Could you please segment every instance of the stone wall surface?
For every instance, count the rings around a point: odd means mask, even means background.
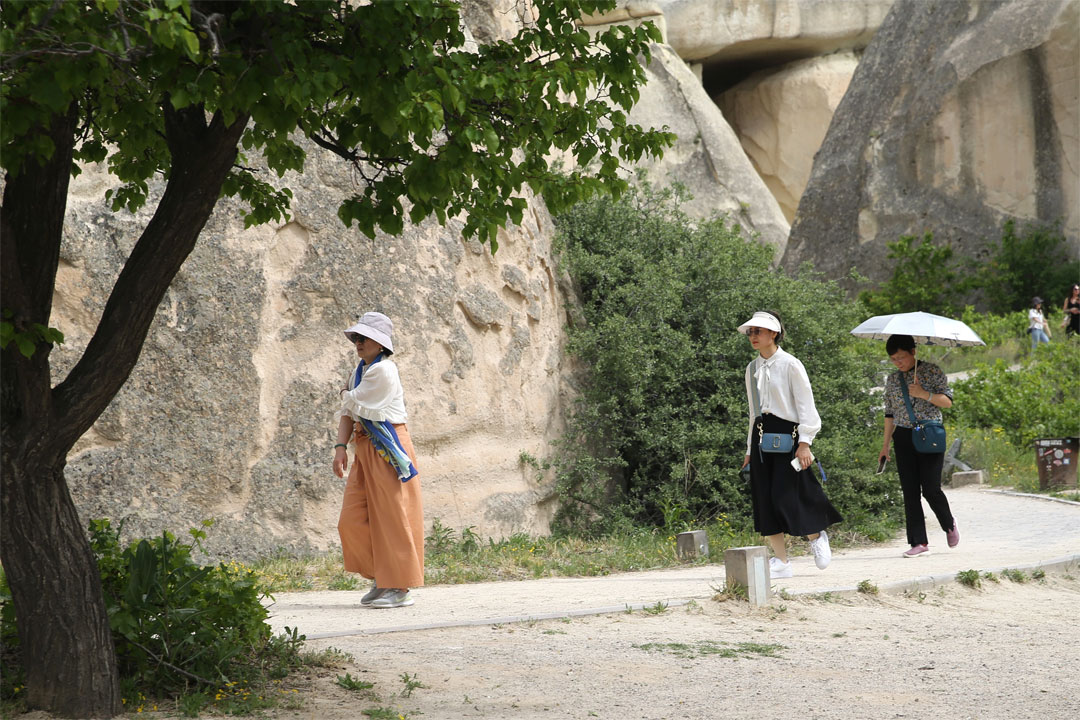
[[[814,156],[824,137],[835,111],[847,88],[858,62],[854,52],[843,51],[821,57],[792,62],[776,70],[761,71],[714,98],[757,171],[777,201],[788,223],[793,220],[801,196],[810,177]]]
[[[660,161],[644,161],[640,166],[648,170],[652,181],[663,186],[674,180],[685,184],[694,197],[682,208],[694,217],[702,218],[724,213],[747,229],[758,234],[760,241],[777,249],[777,259],[783,253],[789,226],[776,200],[754,168],[719,108],[709,97],[698,79],[683,60],[667,45],[653,44],[647,83],[641,90],[641,99],[628,116],[630,121],[646,127],[666,127],[678,136],[675,146],[668,149]]]
[[[460,236],[461,224],[426,222],[397,237],[366,238],[341,226],[335,209],[354,183],[343,163],[310,145],[308,171],[286,179],[295,192],[291,223],[244,230],[236,203],[222,200],[161,305],[135,372],[108,409],[71,452],[66,473],[82,516],[121,519],[131,535],[155,534],[165,528],[182,533],[205,517],[221,521],[209,540],[211,549],[245,557],[285,548],[296,551],[324,549],[337,542],[336,520],[344,483],[330,471],[338,391],[357,359],[341,332],[366,310],[385,311],[395,322],[395,359],[401,371],[425,495],[426,517],[493,536],[546,532],[552,509],[550,485],[518,460],[522,452],[542,458],[561,427],[570,373],[563,351],[564,299],[551,256],[552,222],[541,201],[533,199],[522,225],[500,233],[498,254]],[[52,324],[64,330],[67,341],[52,355],[58,380],[85,347],[115,276],[147,216],[110,213],[102,200],[107,178],[91,167],[73,182]]]
[[[693,0],[655,0],[664,13],[668,42],[683,59],[696,62],[712,62],[769,57],[807,57],[826,54],[839,50],[865,47],[886,15],[893,0]]]
[[[783,265],[792,269],[808,259],[832,277],[844,276],[853,265],[874,281],[889,276],[886,244],[902,235],[934,231],[936,239],[950,242],[960,254],[978,258],[1009,216],[1046,224],[1061,221],[1067,237],[1076,245],[1080,229],[1078,194],[1078,89],[1080,85],[1080,4],[1075,0],[997,0],[939,3],[898,0],[863,56],[820,149],[793,225]]]

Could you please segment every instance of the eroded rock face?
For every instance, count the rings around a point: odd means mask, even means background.
[[[964,255],[977,256],[1009,216],[1048,224],[1060,220],[1073,243],[1080,236],[1078,106],[1080,82],[1080,4],[1075,0],[1028,0],[934,3],[898,0],[864,55],[819,152],[793,226],[783,265],[793,269],[806,259],[836,278],[853,265],[877,281],[889,275],[885,244],[903,235],[934,231],[936,239],[950,242]]]
[[[66,473],[82,517],[123,519],[128,535],[153,535],[166,528],[181,534],[206,517],[220,520],[208,543],[213,551],[246,558],[282,547],[297,551],[324,549],[337,543],[337,517],[344,483],[330,471],[338,391],[357,359],[341,331],[366,310],[384,311],[395,323],[395,359],[401,371],[424,486],[426,518],[459,528],[472,525],[481,536],[546,532],[553,507],[550,484],[519,460],[522,452],[542,458],[561,429],[567,395],[564,343],[565,303],[551,256],[552,222],[541,201],[532,198],[522,226],[500,233],[498,254],[461,237],[459,222],[442,229],[435,221],[408,228],[401,237],[369,239],[342,227],[335,213],[342,194],[353,189],[352,179],[341,161],[310,146],[308,172],[287,179],[295,193],[291,223],[244,230],[235,202],[222,201],[163,301],[134,373],[105,413],[70,455]],[[73,182],[52,324],[65,331],[67,342],[52,353],[57,379],[62,378],[87,343],[112,281],[147,217],[109,213],[101,197],[108,184],[103,173],[90,169]]]
[[[893,0],[734,0],[719,2],[715,0],[655,0],[665,15],[668,42],[682,58],[693,62],[742,60],[767,57],[792,59],[826,54],[839,50],[865,47],[886,15]]]
[[[783,253],[789,227],[777,202],[754,169],[720,110],[706,93],[698,78],[668,45],[653,44],[647,84],[641,91],[641,99],[629,115],[630,121],[646,127],[666,127],[679,137],[675,146],[667,150],[661,161],[643,162],[651,180],[663,186],[675,179],[687,186],[694,199],[683,208],[692,216],[704,218],[714,214],[727,214],[731,220],[760,235],[760,241],[777,249],[777,258]]]
[[[858,62],[853,52],[840,52],[822,57],[793,62],[775,71],[761,71],[715,98],[754,167],[778,202],[788,223],[794,219],[799,200],[810,176],[814,156],[822,141],[834,113],[847,88]]]

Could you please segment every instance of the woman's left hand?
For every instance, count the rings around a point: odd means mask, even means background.
[[[806,469],[812,464],[812,454],[808,444],[804,443],[800,443],[795,454],[800,461],[802,469]]]

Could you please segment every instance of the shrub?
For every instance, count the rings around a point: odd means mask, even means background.
[[[735,328],[756,310],[770,307],[781,313],[788,334],[781,345],[804,362],[810,376],[824,427],[813,449],[827,467],[829,496],[849,518],[879,518],[891,514],[896,506],[873,473],[875,442],[868,390],[875,367],[847,332],[866,316],[860,304],[850,302],[833,282],[823,282],[807,269],[793,279],[771,268],[772,250],[745,236],[740,227],[719,219],[691,223],[677,206],[685,197],[676,190],[658,192],[644,188],[615,201],[603,200],[582,204],[557,217],[562,263],[576,284],[583,314],[569,329],[569,351],[584,363],[580,392],[556,466],[561,503],[557,527],[587,533],[604,532],[627,523],[661,526],[727,515],[737,527],[749,518],[749,492],[737,473],[746,451],[748,414],[743,372],[755,353]]]
[[[90,521],[91,545],[97,559],[124,692],[130,699],[184,695],[198,706],[210,702],[216,688],[242,688],[251,683],[283,677],[302,663],[298,652],[305,639],[294,632],[274,637],[266,622],[268,611],[261,602],[264,596],[253,572],[235,565],[199,566],[191,557],[207,534],[203,528],[189,530],[194,543],[183,544],[167,531],[157,538],[137,540],[122,548],[118,529],[114,529],[108,519]],[[5,593],[2,609],[5,675],[11,671],[10,661],[17,653],[14,629],[14,607]],[[231,698],[230,708],[249,707],[252,703]]]
[[[920,311],[949,316],[957,314],[963,298],[970,289],[970,281],[962,277],[951,246],[935,244],[932,232],[926,232],[921,239],[913,235],[902,236],[897,241],[889,243],[887,257],[896,261],[891,278],[874,290],[863,291],[859,297],[872,315]]]
[[[1053,314],[1058,311],[1070,285],[1080,276],[1080,265],[1061,230],[1060,223],[1052,225],[1026,224],[1021,234],[1017,233],[1015,220],[1007,220],[1003,227],[1001,240],[992,246],[989,259],[979,274],[978,283],[984,290],[990,309],[997,314],[1028,309],[1032,297],[1038,295],[1045,299],[1044,311]]]
[[[992,364],[980,364],[969,377],[954,384],[954,407],[951,412],[952,420],[960,425],[971,428],[999,428],[1010,443],[1018,447],[1026,447],[1036,438],[1076,436],[1080,430],[1080,351],[1075,340],[1042,344],[1026,360],[1021,368],[1011,372],[1005,361],[999,360]]]

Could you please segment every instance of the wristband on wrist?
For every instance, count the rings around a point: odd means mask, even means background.
[[[338,447],[343,448],[347,449],[347,445],[342,443],[339,443],[334,445],[334,446],[335,451]]]

